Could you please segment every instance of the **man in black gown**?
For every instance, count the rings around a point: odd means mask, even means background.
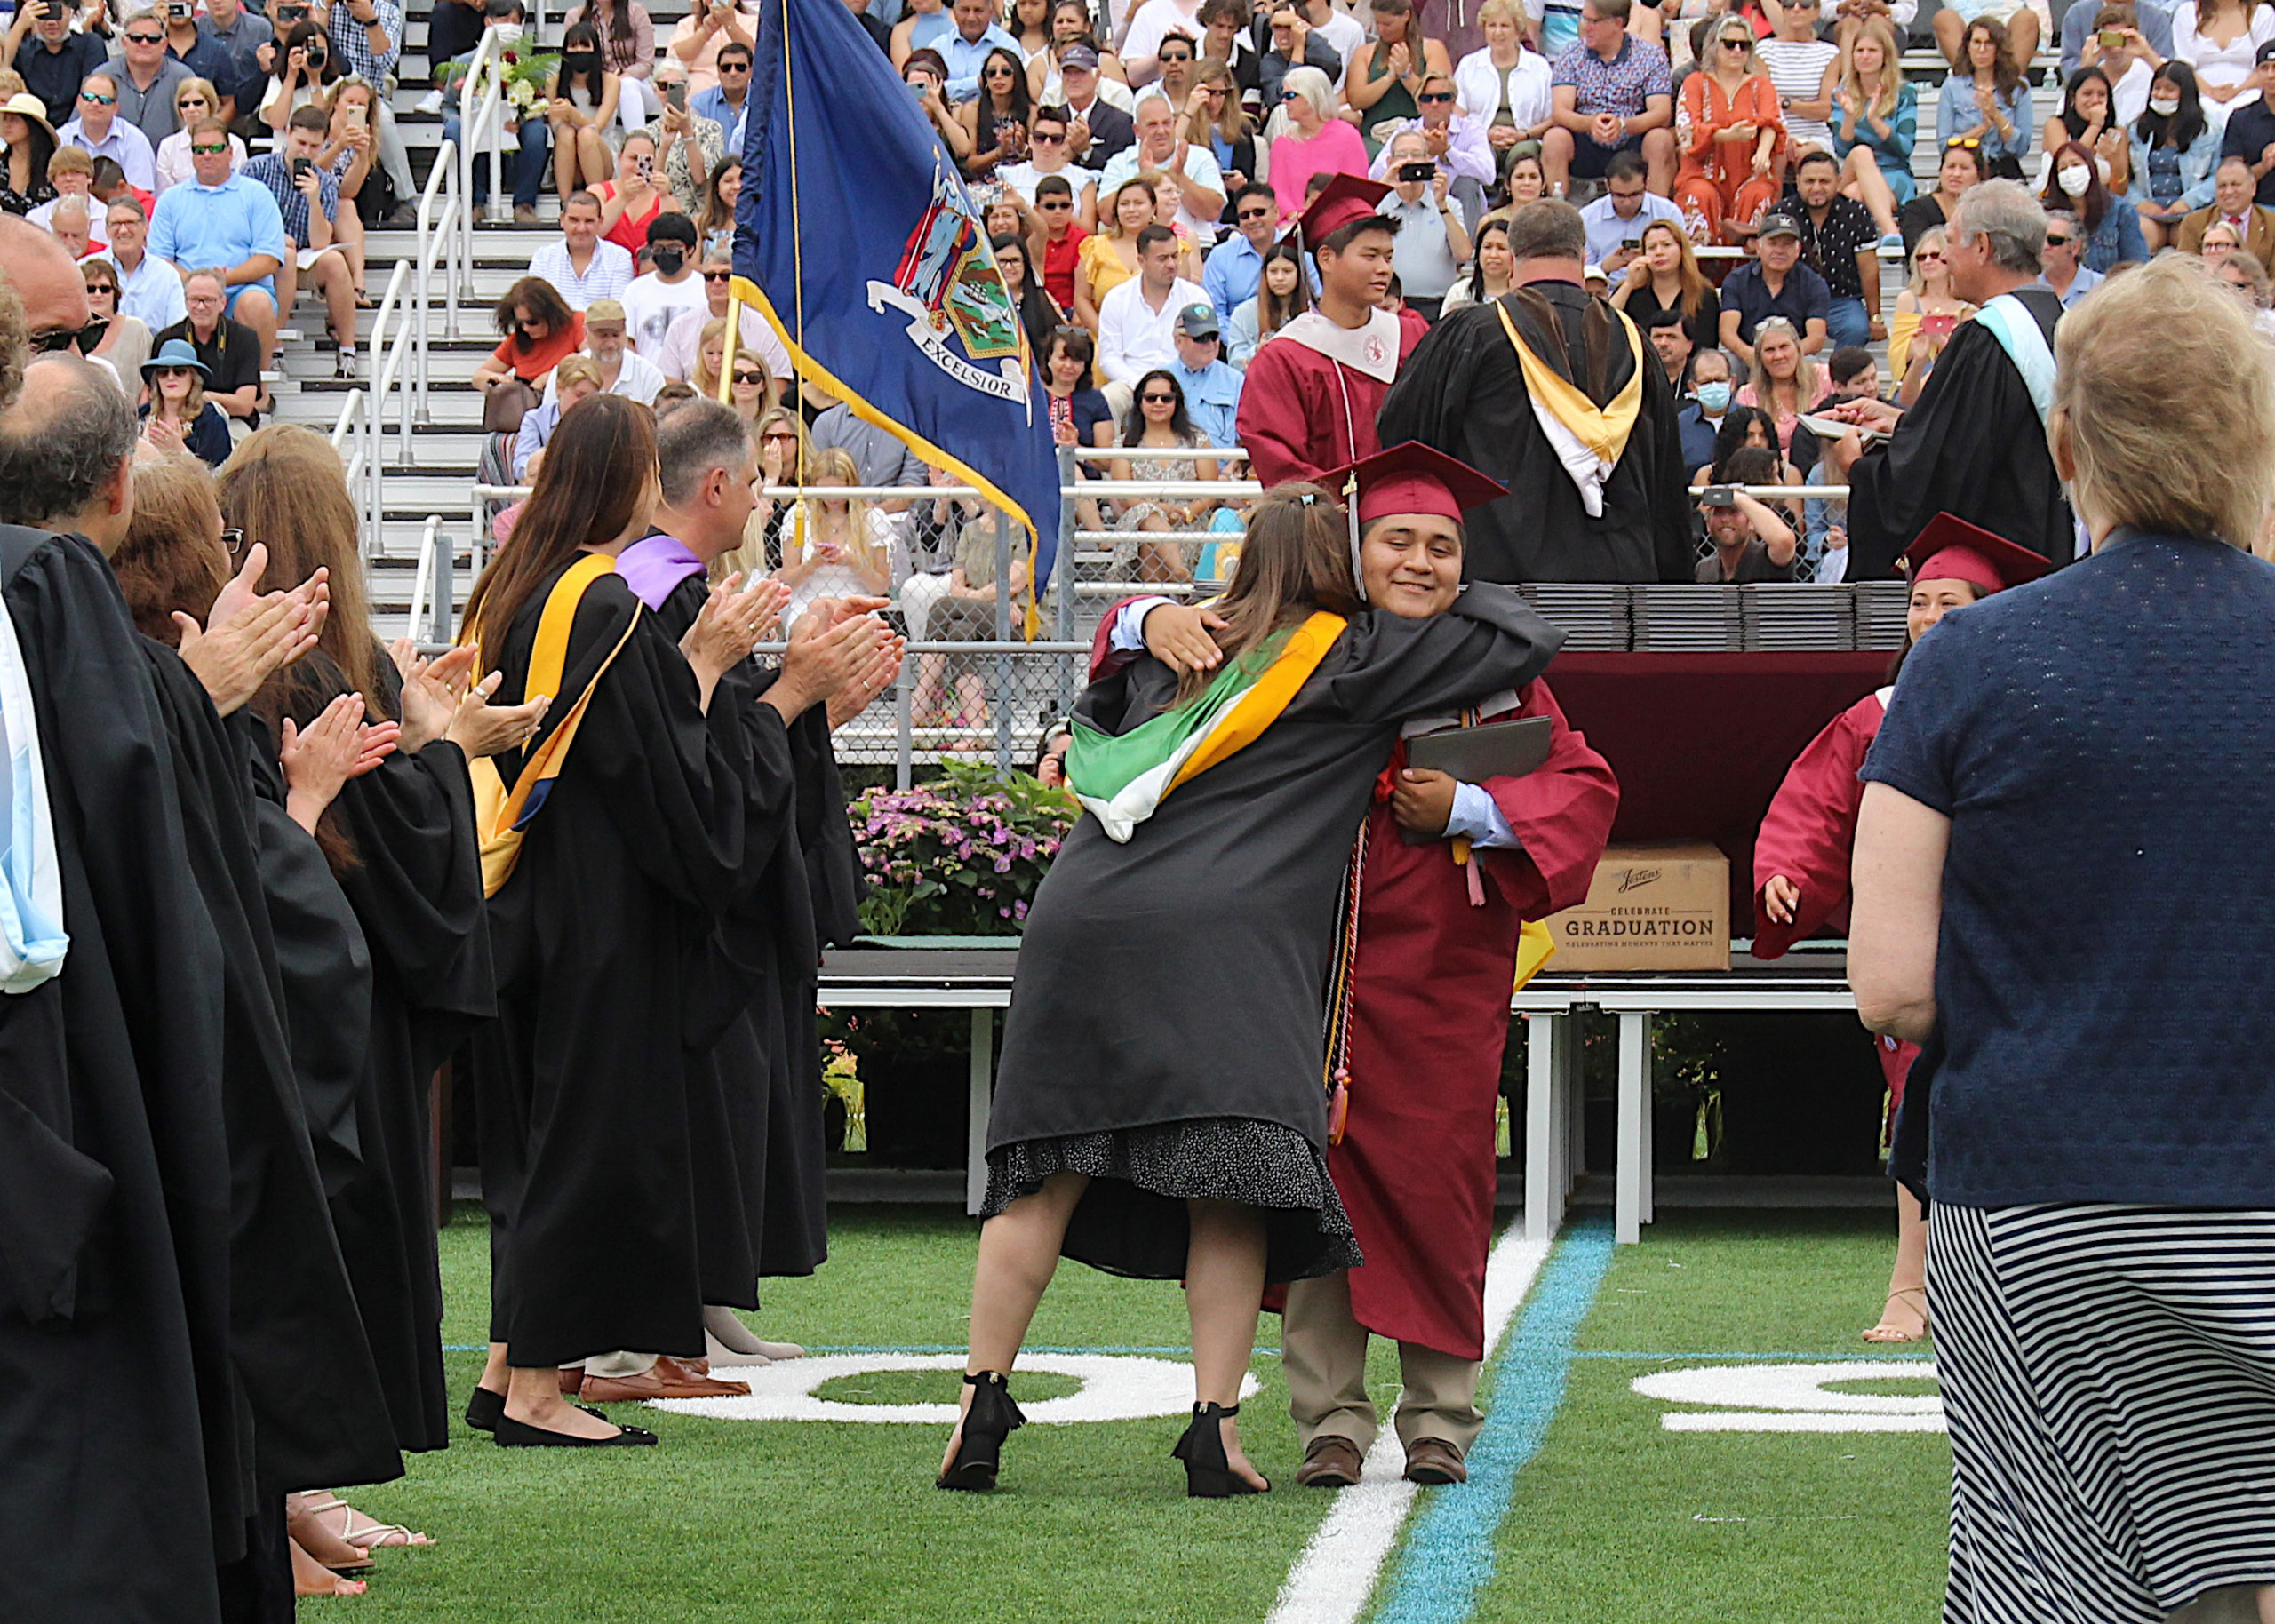
[[[1577,211],[1555,199],[1523,206],[1509,226],[1516,290],[1502,299],[1447,314],[1403,364],[1378,413],[1378,438],[1386,445],[1414,440],[1451,455],[1505,484],[1510,495],[1470,513],[1465,578],[1498,583],[1690,581],[1695,562],[1676,399],[1662,368],[1630,320],[1582,287],[1585,232]]]
[[[2017,181],[1984,181],[1963,194],[1947,227],[1953,291],[1982,309],[1952,333],[1916,404],[1904,412],[1879,401],[1858,399],[1832,414],[1891,438],[1870,451],[1854,434],[1829,445],[1820,472],[1828,483],[1848,483],[1848,580],[1884,578],[1930,519],[1944,511],[2030,549],[2058,566],[2074,557],[2075,527],[2048,447],[2043,421],[2053,394],[2053,339],[2063,308],[2059,297],[2038,285],[2046,226],[2045,211]]]
[[[21,650],[41,737],[71,948],[60,975],[0,1005],[0,1496],[20,1558],[0,1565],[0,1618],[183,1622],[291,1617],[281,1501],[287,1489],[390,1477],[400,1470],[317,1181],[278,1017],[275,964],[251,849],[247,763],[208,690],[234,708],[307,639],[309,603],[253,602],[192,642],[194,664],[138,636],[105,554],[125,537],[136,426],[108,375],[73,357],[36,363],[0,424],[0,518],[43,527],[0,529],[0,592]],[[84,306],[35,316],[37,330],[68,330],[84,322]],[[53,282],[31,243],[11,267]]]

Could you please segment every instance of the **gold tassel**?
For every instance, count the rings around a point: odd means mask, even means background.
[[[867,1149],[865,1086],[858,1072],[858,1057],[842,1045],[832,1042],[822,1076],[826,1090],[844,1105],[845,1123],[842,1149],[848,1152],[865,1152]]]
[[[1505,1095],[1497,1095],[1495,1119],[1495,1154],[1497,1158],[1505,1158],[1513,1155],[1512,1121],[1508,1098]]]

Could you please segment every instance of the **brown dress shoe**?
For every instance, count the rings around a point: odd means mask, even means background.
[[[1296,1481],[1300,1486],[1336,1488],[1350,1487],[1359,1483],[1363,1458],[1353,1440],[1336,1435],[1322,1435],[1314,1438],[1307,1448],[1305,1459],[1296,1474]]]
[[[1403,1477],[1409,1481],[1428,1486],[1467,1482],[1468,1476],[1461,1452],[1447,1440],[1427,1437],[1417,1439],[1407,1450]]]
[[[748,1383],[717,1380],[690,1370],[680,1361],[667,1356],[659,1357],[651,1369],[636,1376],[615,1379],[587,1375],[580,1396],[586,1402],[602,1404],[664,1398],[686,1398],[748,1395]]]

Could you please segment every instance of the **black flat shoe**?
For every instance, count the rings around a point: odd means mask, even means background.
[[[494,1443],[501,1446],[522,1447],[602,1447],[655,1445],[659,1441],[656,1434],[636,1427],[619,1427],[614,1436],[595,1438],[563,1433],[531,1425],[501,1414],[492,1433]]]
[[[493,1431],[504,1412],[505,1396],[478,1385],[469,1398],[464,1415],[465,1423],[471,1429],[486,1432]]]
[[[1189,1427],[1171,1452],[1185,1464],[1188,1497],[1219,1498],[1263,1493],[1270,1489],[1268,1481],[1260,1488],[1231,1469],[1224,1445],[1220,1421],[1239,1413],[1239,1405],[1224,1406],[1213,1403],[1195,1405]]]
[[[964,1375],[964,1384],[974,1389],[971,1405],[963,1418],[956,1455],[936,1481],[937,1489],[978,1492],[993,1491],[999,1474],[1002,1445],[1009,1432],[1025,1424],[1025,1418],[1009,1395],[1007,1374],[989,1372]]]

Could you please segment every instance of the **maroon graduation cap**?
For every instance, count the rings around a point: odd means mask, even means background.
[[[1301,214],[1297,224],[1305,248],[1314,251],[1327,236],[1350,224],[1381,216],[1380,203],[1393,192],[1391,185],[1345,173],[1337,173]]]
[[[1420,513],[1440,516],[1459,524],[1465,511],[1508,494],[1505,485],[1465,463],[1418,441],[1409,441],[1324,474],[1321,482],[1342,498],[1349,514],[1353,581],[1363,601],[1366,593],[1360,562],[1361,526],[1391,515]]]
[[[1967,581],[1988,593],[2026,583],[2048,573],[2051,566],[2044,557],[1944,511],[1932,519],[1906,550],[1913,583],[1945,578]]]

